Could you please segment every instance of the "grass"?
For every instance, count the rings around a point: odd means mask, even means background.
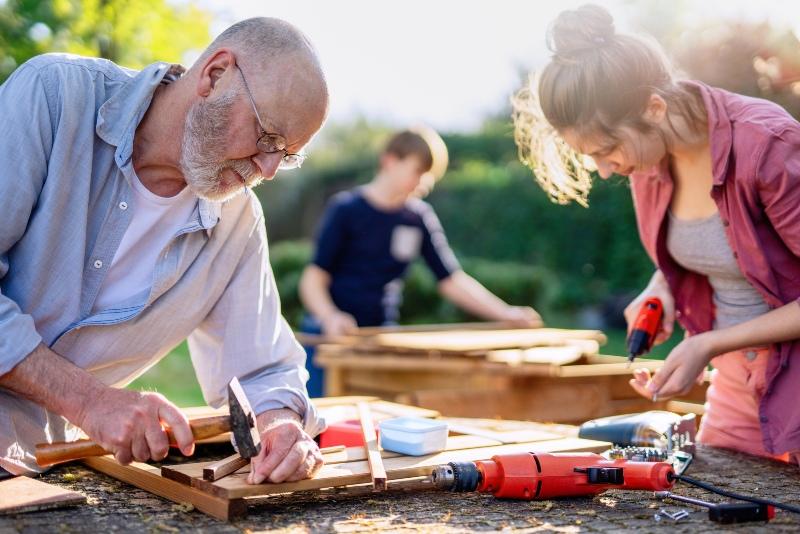
[[[182,407],[197,406],[202,406],[206,404],[201,392],[190,358],[187,343],[183,342],[156,365],[128,386],[131,389],[146,391],[155,391],[161,393],[178,406]]]
[[[184,342],[176,348],[161,361],[132,383],[128,387],[135,390],[156,391],[164,395],[178,406],[183,407],[206,405],[205,403],[190,360],[187,344]],[[607,330],[608,343],[601,348],[601,353],[613,355],[626,355],[626,332],[622,330]],[[676,332],[670,340],[654,349],[647,357],[651,358],[664,359],[672,348],[682,339],[682,332]]]

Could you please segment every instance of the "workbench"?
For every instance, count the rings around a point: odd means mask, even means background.
[[[410,327],[402,329],[365,329],[361,336],[317,345],[314,357],[315,364],[325,369],[325,396],[370,395],[401,403],[435,410],[447,416],[516,419],[576,424],[600,417],[653,410],[664,410],[702,415],[707,381],[694,387],[688,394],[668,401],[653,402],[640,396],[629,386],[633,368],[644,367],[652,372],[664,365],[662,360],[637,359],[631,369],[625,357],[599,354],[606,337],[601,332],[588,330],[536,329],[503,330],[471,325],[434,325],[419,333]],[[549,341],[535,340],[539,332],[543,338],[552,337]]]
[[[654,522],[653,515],[665,504],[653,500],[649,493],[612,491],[593,499],[525,502],[496,500],[492,496],[399,489],[380,494],[331,492],[273,497],[269,504],[253,508],[246,518],[227,523],[159,498],[78,464],[55,468],[43,477],[44,481],[82,492],[88,496],[88,504],[72,508],[0,517],[0,533],[31,532],[202,532],[207,533],[254,532],[267,530],[325,532],[456,532],[506,529],[510,532],[649,532],[690,533],[710,531],[763,532],[766,526],[761,523],[723,527],[709,522],[704,511],[685,505],[667,507],[671,509],[683,508],[692,512],[688,518],[676,523],[669,521]],[[800,506],[799,468],[722,450],[700,447],[697,458],[687,474],[735,491],[774,498]],[[769,532],[797,532],[800,527],[800,518],[779,511],[777,517],[770,523]],[[702,491],[679,484],[678,493],[708,500],[717,500]],[[222,457],[227,451],[218,450],[213,458]]]

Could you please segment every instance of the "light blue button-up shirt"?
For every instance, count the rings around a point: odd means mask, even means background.
[[[0,375],[9,372],[41,342],[110,386],[122,387],[147,370],[187,337],[195,371],[206,401],[215,408],[226,403],[226,384],[237,375],[256,413],[285,406],[302,415],[307,433],[315,436],[324,426],[307,398],[305,355],[280,312],[280,303],[268,257],[268,247],[262,209],[251,190],[221,204],[199,200],[194,215],[163,250],[156,264],[151,289],[111,308],[92,313],[95,298],[136,207],[131,190],[133,137],[158,85],[173,75],[170,64],[156,63],[137,73],[104,60],[59,54],[38,56],[18,68],[0,89],[0,321]],[[0,388],[0,465],[15,474],[38,470],[33,453],[35,443],[74,439],[78,431],[62,417]]]

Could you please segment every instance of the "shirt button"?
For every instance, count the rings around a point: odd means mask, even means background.
[[[747,351],[745,354],[746,359],[751,362],[755,360],[757,356],[757,352],[753,351]]]
[[[722,222],[723,225],[727,227],[730,224],[728,220],[727,219],[723,219]]]
[[[737,252],[734,251],[733,253],[733,257],[736,258],[738,258],[738,256]]]
[[[784,359],[781,363],[781,368],[785,369],[788,368],[789,364],[788,358],[786,359]]]
[[[118,206],[120,210],[125,210],[128,208],[128,204],[126,202],[122,201],[123,202],[120,202]]]
[[[759,419],[761,423],[767,423],[768,421],[768,420],[767,416],[763,416],[762,414]]]
[[[94,262],[94,266],[97,270],[98,269],[102,268],[103,264],[104,263],[100,260],[95,260]]]

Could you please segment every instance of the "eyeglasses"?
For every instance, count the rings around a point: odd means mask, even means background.
[[[282,135],[275,133],[269,133],[263,125],[256,107],[255,101],[250,90],[242,69],[236,65],[238,71],[239,71],[258,123],[263,133],[257,141],[257,146],[258,150],[264,153],[271,154],[281,152],[284,154],[278,167],[280,169],[286,170],[300,168],[302,164],[307,156],[305,154],[291,153],[286,150],[286,140]]]

